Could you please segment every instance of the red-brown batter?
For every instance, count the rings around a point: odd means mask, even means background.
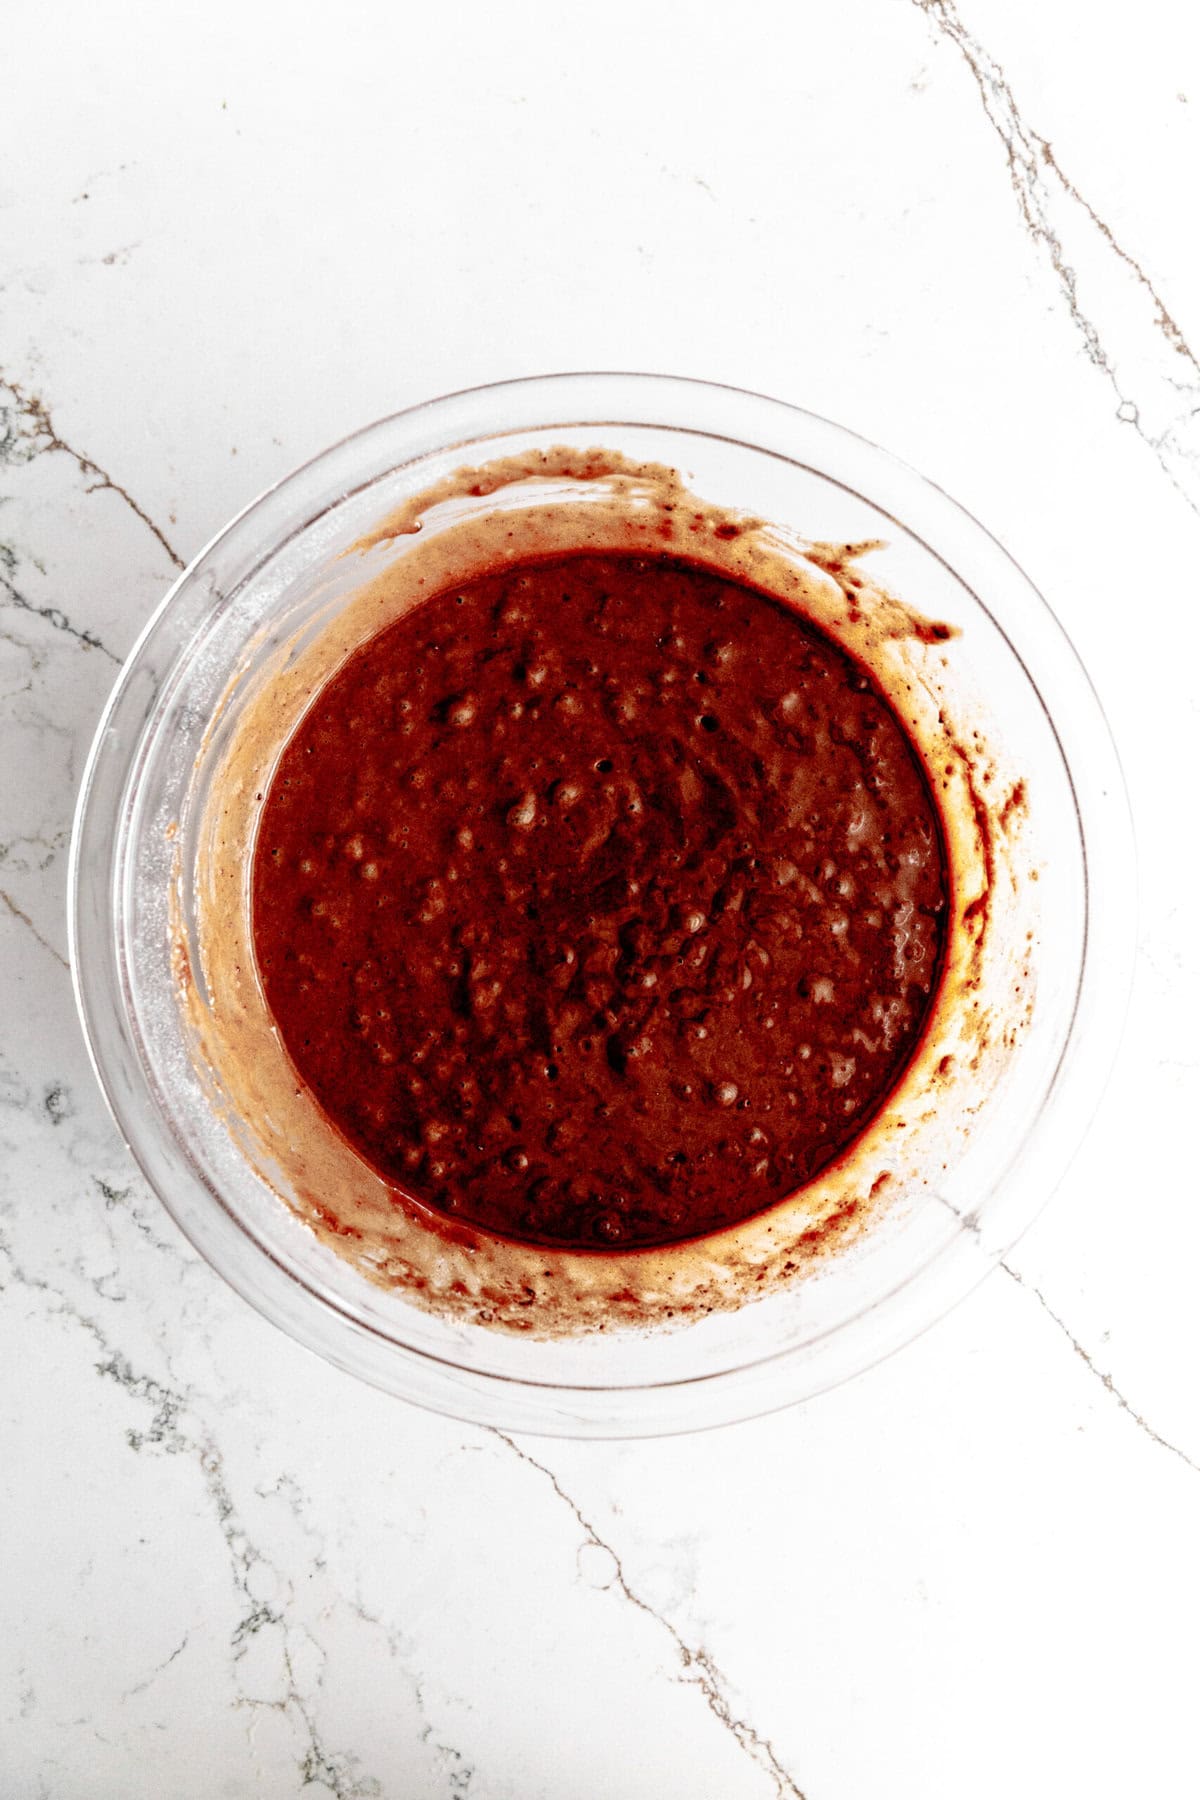
[[[267,1000],[295,1066],[331,1120],[385,1177],[434,1208],[511,1238],[594,1250],[680,1241],[748,1217],[800,1187],[862,1131],[910,1060],[939,980],[949,882],[936,804],[903,726],[867,673],[826,636],[765,594],[681,560],[580,554],[506,569],[435,596],[366,643],[324,687],[285,750],[264,807],[253,871],[253,938]]]

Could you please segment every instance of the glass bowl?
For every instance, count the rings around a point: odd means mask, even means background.
[[[512,1430],[599,1437],[684,1431],[766,1412],[830,1388],[908,1342],[953,1306],[1006,1253],[1052,1191],[1085,1129],[1116,1050],[1131,975],[1135,914],[1133,836],[1117,757],[1098,701],[1068,639],[1033,586],[997,542],[941,491],[866,441],[805,411],[734,389],[654,375],[574,374],[500,384],[436,399],[365,428],[279,483],[226,527],[173,584],[125,663],[95,738],[80,792],[71,856],[69,940],[77,1000],[94,1067],[118,1125],[140,1167],[190,1242],[240,1294],[301,1343],[375,1385],[435,1410]],[[459,467],[565,444],[678,467],[701,496],[830,544],[879,540],[871,576],[953,629],[944,660],[954,682],[971,694],[1020,780],[1028,814],[1026,869],[1012,906],[1036,908],[1029,973],[1034,998],[1001,1076],[974,1100],[952,1152],[858,1239],[782,1290],[680,1325],[552,1337],[510,1333],[442,1314],[372,1282],[326,1247],[280,1198],[279,1181],[215,1109],[181,1010],[173,891],[187,895],[197,849],[196,817],[215,751],[213,723],[252,662],[327,611],[362,578],[349,551],[385,516]]]

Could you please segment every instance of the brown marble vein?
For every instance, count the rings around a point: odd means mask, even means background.
[[[51,955],[62,968],[69,972],[69,963],[54,946],[41,933],[32,919],[12,898],[6,891],[0,888],[0,899],[10,915],[26,927],[38,944]]]
[[[15,424],[10,418],[4,420],[0,444],[0,454],[12,459],[19,446],[25,459],[44,453],[59,453],[72,460],[89,483],[88,492],[111,491],[121,499],[152,534],[176,569],[181,570],[186,566],[161,528],[129,491],[91,458],[63,439],[56,429],[49,409],[40,397],[30,394],[13,378],[5,376],[0,379],[15,401],[17,416]]]
[[[1050,142],[1027,124],[1003,68],[966,28],[954,0],[911,0],[939,34],[959,51],[979,92],[986,117],[1004,148],[1010,180],[1026,232],[1048,260],[1088,360],[1107,380],[1117,400],[1117,419],[1133,427],[1190,507],[1200,513],[1200,362],[1155,282],[1095,210],[1063,168]]]
[[[773,1781],[778,1800],[805,1800],[804,1794],[783,1765],[773,1745],[748,1722],[737,1717],[728,1696],[729,1683],[704,1646],[692,1647],[669,1619],[654,1609],[628,1582],[620,1556],[611,1543],[603,1539],[549,1467],[534,1457],[505,1432],[488,1428],[517,1457],[540,1474],[573,1515],[588,1544],[607,1553],[616,1568],[612,1583],[624,1600],[651,1619],[670,1638],[682,1666],[683,1680],[698,1689],[713,1716],[732,1736],[749,1759]]]

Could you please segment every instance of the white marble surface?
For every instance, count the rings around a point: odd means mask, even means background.
[[[19,4],[7,14],[0,134],[0,954],[0,1145],[0,1795],[3,1800],[160,1800],[241,1795],[556,1800],[996,1800],[1198,1795],[1200,1515],[1197,848],[1194,815],[1200,538],[1200,27],[1175,0],[1111,12],[1046,0],[877,0],[824,4],[537,6]],[[257,1319],[183,1245],[111,1128],[84,1056],[65,967],[64,860],[80,762],[116,668],[176,567],[257,490],[352,426],[447,387],[568,366],[659,368],[757,387],[831,415],[911,459],[989,522],[1050,597],[1095,674],[1125,758],[1140,838],[1144,909],[1129,1029],[1104,1109],[1060,1194],[1000,1274],[919,1344],[837,1393],[772,1419],[691,1439],[632,1445],[521,1444],[408,1409],[324,1367]]]

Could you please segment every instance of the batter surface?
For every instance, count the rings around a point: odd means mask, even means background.
[[[437,1210],[511,1238],[593,1251],[681,1241],[749,1217],[800,1187],[857,1137],[899,1079],[916,1047],[939,980],[950,889],[939,816],[919,759],[895,713],[865,671],[821,632],[763,593],[680,559],[578,554],[504,569],[434,596],[363,645],[321,691],[285,749],[264,804],[253,868],[253,942],[267,1001],[295,1067],[331,1122],[386,1179]]]

